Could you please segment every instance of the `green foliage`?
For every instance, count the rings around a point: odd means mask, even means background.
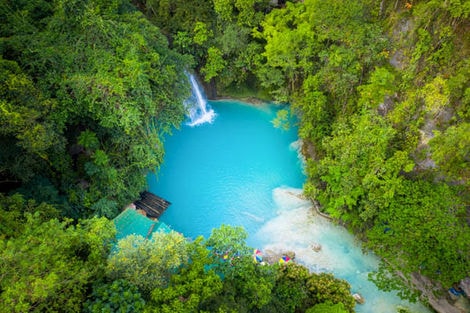
[[[151,292],[156,288],[163,288],[169,285],[171,276],[188,260],[188,253],[185,239],[181,234],[174,232],[168,234],[155,232],[150,240],[148,240],[140,236],[132,235],[120,240],[117,246],[117,250],[109,257],[107,268],[107,275],[112,279],[124,279],[138,287],[144,298],[148,298]]]
[[[0,193],[0,238],[5,239],[13,238],[18,236],[23,232],[28,214],[34,214],[35,218],[40,221],[46,221],[50,219],[59,217],[59,211],[52,205],[45,203],[38,204],[33,200],[25,200],[21,194],[15,194],[10,196],[6,196]]]
[[[226,62],[223,58],[222,52],[217,48],[215,47],[210,47],[207,52],[208,53],[206,65],[200,70],[204,74],[204,78],[206,82],[210,81],[210,80],[218,75],[225,67]]]
[[[274,282],[274,278],[269,268],[257,265],[249,255],[244,257],[240,257],[234,262],[232,262],[234,268],[229,271],[224,271],[224,287],[221,294],[224,302],[217,304],[224,308],[234,308],[240,312],[248,312],[260,309],[269,304],[272,299],[272,293]]]
[[[58,216],[56,208],[64,215],[79,217],[95,215],[112,218],[120,207],[134,199],[145,185],[145,173],[158,167],[163,159],[162,135],[179,126],[184,114],[183,100],[190,93],[183,69],[191,65],[224,92],[259,89],[280,102],[292,103],[292,111],[299,116],[299,133],[311,158],[307,162],[306,194],[320,201],[326,211],[355,229],[389,264],[375,279],[381,288],[401,287],[390,280],[395,269],[407,275],[419,271],[446,286],[464,276],[468,263],[468,196],[461,186],[468,187],[470,92],[469,86],[468,35],[469,1],[414,1],[409,8],[391,1],[288,1],[275,8],[270,0],[228,0],[198,1],[141,0],[133,1],[158,28],[152,25],[125,0],[55,1],[4,1],[0,7],[0,187],[21,185],[22,196],[0,197],[0,235],[4,256],[14,250],[7,245],[30,245],[31,249],[7,263],[25,275],[14,277],[15,272],[6,273],[8,280],[2,281],[2,303],[19,305],[9,311],[46,308],[79,309],[92,280],[100,278],[103,265],[78,265],[88,237],[71,235],[88,227],[45,220]],[[212,250],[208,256],[199,240],[190,246],[177,236],[150,242],[133,238],[109,259],[108,274],[113,278],[126,278],[149,300],[147,310],[180,311],[306,311],[350,311],[350,298],[346,297],[344,309],[338,302],[343,291],[329,295],[322,290],[336,282],[326,277],[312,278],[299,268],[260,267],[252,262],[244,231],[222,225],[205,244]],[[65,244],[51,240],[51,247],[44,245],[46,232],[46,224]],[[287,127],[288,112],[281,110],[273,123]],[[24,255],[30,253],[45,257],[32,266]],[[399,59],[394,70],[385,64],[391,55]],[[126,284],[121,281],[108,285],[120,293]],[[44,263],[57,264],[58,273],[50,270]],[[26,219],[24,213],[35,213],[36,222]],[[393,48],[384,34],[390,34],[395,41]],[[172,50],[160,30],[167,36],[172,47],[186,58]],[[53,257],[50,248],[64,255]],[[115,303],[103,293],[100,299]],[[80,247],[71,252],[63,247]]]
[[[403,181],[396,190],[394,200],[387,209],[380,212],[377,223],[368,231],[369,245],[375,249],[395,267],[407,275],[416,272],[441,282],[445,286],[451,286],[453,282],[458,281],[465,276],[470,263],[468,251],[470,251],[470,231],[465,217],[466,211],[464,204],[458,195],[459,189],[450,187],[445,184],[433,184],[423,181]]]
[[[341,303],[334,304],[330,303],[323,303],[316,305],[310,309],[307,310],[306,313],[346,313],[349,312],[345,309],[343,304]]]
[[[296,97],[296,99],[292,106],[293,110],[301,117],[299,124],[299,137],[317,143],[319,148],[321,140],[324,136],[330,133],[331,126],[330,115],[327,96],[322,92],[317,90],[315,86],[317,81],[313,76],[309,76],[304,80],[302,90]]]
[[[290,97],[302,84],[309,74],[322,82],[315,91],[327,91],[330,95],[333,104],[337,106],[338,110],[345,110],[347,106],[355,87],[372,66],[384,59],[383,51],[386,47],[387,43],[377,26],[368,21],[365,8],[360,1],[354,1],[344,5],[343,1],[324,1],[312,0],[293,3],[287,2],[285,8],[275,9],[267,15],[261,24],[263,32],[255,32],[255,36],[266,41],[264,54],[265,60],[256,71],[262,85],[270,89],[275,97],[284,100],[286,96]],[[277,76],[266,75],[265,73],[274,69],[280,71],[282,79]]]
[[[210,251],[206,249],[202,242],[202,238],[197,238],[194,242],[188,243],[189,259],[182,267],[180,271],[172,276],[169,285],[165,288],[157,288],[152,291],[151,300],[147,306],[148,312],[152,309],[158,308],[159,312],[196,312],[204,308],[206,302],[210,299],[218,296],[222,289],[222,281],[218,275],[210,268],[211,262]]]
[[[178,52],[191,55],[199,67],[205,63],[208,48],[212,45],[213,39],[215,15],[212,5],[212,1],[197,2],[184,0],[140,0],[141,6],[148,19],[160,28],[168,37],[173,46]]]
[[[312,305],[312,302],[306,286],[306,282],[310,276],[308,269],[295,263],[291,263],[284,266],[279,266],[275,272],[276,278],[272,293],[272,298],[271,302],[264,310],[264,312],[290,312],[303,311]]]
[[[231,0],[213,0],[214,9],[217,14],[221,20],[226,21],[231,21],[231,20],[233,16],[233,1]]]
[[[56,311],[80,311],[86,296],[87,286],[103,276],[106,260],[114,234],[114,228],[111,222],[104,219],[96,219],[86,220],[75,226],[70,225],[70,221],[60,222],[56,219],[52,219],[46,222],[41,222],[38,214],[28,215],[22,231],[13,238],[1,240],[0,267],[0,291],[0,307],[9,312],[41,312],[49,310]]]
[[[269,1],[265,0],[213,0],[214,11],[216,12],[217,16],[221,21],[225,22],[229,22],[236,21],[238,25],[242,26],[253,27],[257,26],[264,17],[264,12],[270,7]]]
[[[251,248],[248,247],[245,242],[248,236],[247,232],[240,226],[232,226],[223,224],[218,228],[212,230],[211,235],[207,240],[206,245],[212,250],[214,255],[219,256],[227,255],[230,260],[238,256],[244,256],[251,255]]]
[[[284,265],[275,264],[271,265],[261,265],[253,260],[251,253],[252,249],[248,248],[245,243],[246,234],[241,228],[224,226],[213,230],[212,234],[206,244],[210,247],[213,257],[211,268],[223,278],[223,287],[219,295],[209,301],[205,307],[209,311],[213,312],[219,309],[233,309],[239,312],[302,312],[314,305],[325,302],[343,303],[348,311],[353,313],[354,301],[349,291],[349,285],[344,281],[336,279],[331,275],[323,274],[318,275],[310,273],[307,268],[295,263],[291,263]]]
[[[263,269],[257,266],[253,261],[251,254],[253,249],[247,246],[245,241],[248,235],[242,227],[237,227],[224,225],[217,229],[213,229],[211,235],[207,240],[206,245],[212,252],[212,263],[211,268],[219,275],[223,278],[224,282],[221,294],[220,299],[214,299],[209,305],[210,311],[214,311],[215,308],[234,309],[238,311],[246,312],[256,308],[260,308],[267,304],[270,300],[272,285],[272,280]]]
[[[36,0],[34,4],[18,3],[5,3],[2,7],[8,17],[1,24],[2,34],[0,94],[2,99],[0,103],[0,140],[10,148],[0,158],[0,177],[24,184],[37,175],[47,178],[61,194],[67,195],[69,203],[80,211],[80,216],[93,215],[115,216],[117,207],[133,201],[145,185],[145,173],[158,167],[163,157],[161,135],[180,125],[184,115],[183,101],[190,92],[184,73],[185,66],[189,60],[170,50],[166,39],[159,30],[123,0],[103,1],[58,1],[51,5]],[[32,19],[39,14],[32,11],[41,8],[41,23]],[[21,14],[25,15],[21,27],[17,26]]]
[[[283,101],[287,100],[286,97],[294,84],[296,85],[297,71],[301,71],[302,57],[310,57],[304,53],[304,50],[312,50],[314,55],[315,41],[310,28],[305,20],[308,17],[304,14],[305,6],[303,3],[292,3],[288,2],[285,9],[276,9],[266,16],[261,24],[263,32],[255,33],[255,36],[266,41],[263,55],[265,59],[265,64],[260,64],[256,72],[262,86],[270,89],[277,99]],[[285,84],[287,90],[282,89]],[[278,70],[278,73],[272,73]]]
[[[336,124],[330,138],[325,138],[323,145],[327,155],[317,164],[310,164],[307,171],[315,178],[328,184],[325,190],[312,191],[314,196],[324,205],[326,210],[335,217],[351,223],[354,228],[362,228],[367,227],[367,222],[372,222],[381,210],[386,209],[394,200],[395,192],[402,183],[401,171],[408,172],[413,169],[414,164],[403,151],[390,150],[389,145],[395,134],[393,128],[379,115],[366,112],[362,115],[351,118],[351,125],[341,122]]]
[[[119,279],[121,280],[116,280],[110,283],[106,283],[98,284],[93,287],[92,300],[87,301],[85,312],[96,313],[101,313],[105,312],[110,313],[131,313],[135,312],[138,313],[143,311],[145,303],[136,287],[125,280]]]
[[[253,28],[258,26],[263,19],[266,12],[272,8],[269,0],[222,0],[206,1],[202,4],[184,0],[172,1],[171,6],[167,0],[148,0],[143,2],[145,7],[143,12],[168,35],[174,48],[183,53],[191,54],[194,58],[196,70],[203,74],[205,80],[217,84],[219,92],[250,86],[253,81],[253,71],[255,64],[261,57],[262,47],[258,42],[254,41],[251,35]]]
[[[438,166],[440,171],[444,173],[448,179],[461,181],[462,180],[469,183],[470,173],[470,123],[462,123],[455,126],[452,126],[448,128],[443,132],[436,131],[435,137],[430,141],[430,145],[432,154],[432,158]]]
[[[170,0],[142,0],[141,2],[145,8],[145,12],[152,22],[153,22],[165,32],[171,36],[175,34],[179,31],[189,31],[199,22],[211,21],[215,17],[212,6],[212,1],[199,2],[197,3],[192,1],[180,0],[168,1]]]
[[[17,62],[0,58],[0,136],[6,144],[2,144],[5,148],[0,159],[0,176],[29,181],[41,167],[48,165],[48,155],[47,151],[55,145],[60,144],[57,132],[58,128],[46,113],[54,106],[55,101],[51,99],[45,99],[41,92],[37,88],[31,78],[21,70]]]
[[[370,109],[373,108],[377,108],[380,103],[383,103],[385,96],[390,96],[395,89],[394,82],[395,77],[390,71],[385,68],[376,68],[374,72],[372,72],[369,80],[369,84],[359,86],[358,90],[360,93],[360,98],[358,102],[361,108],[366,108]]]
[[[86,149],[93,151],[99,147],[99,141],[97,137],[96,133],[93,132],[89,130],[84,130],[86,131],[81,132],[77,139],[77,143],[82,146]]]
[[[319,273],[321,274],[311,276],[307,281],[307,288],[310,294],[313,298],[315,303],[326,303],[330,302],[334,304],[338,304],[340,303],[344,304],[344,310],[348,312],[354,312],[355,302],[350,293],[350,288],[349,284],[345,281],[336,279],[331,274],[323,273]]]
[[[241,227],[236,227],[223,225],[218,229],[213,229],[212,233],[206,244],[210,249],[212,253],[212,269],[223,278],[223,287],[219,297],[213,299],[208,304],[209,311],[216,311],[218,308],[234,310],[241,312],[248,312],[262,308],[270,302],[274,279],[272,271],[267,267],[259,266],[253,260],[251,254],[252,249],[247,246],[245,241],[247,237],[246,231]]]
[[[464,59],[456,66],[457,68],[447,82],[450,93],[451,101],[455,109],[456,113],[455,115],[462,119],[468,120],[470,117],[470,83],[469,85],[470,77],[470,59]]]
[[[448,105],[450,93],[445,80],[442,77],[438,76],[423,87],[421,96],[424,101],[424,108],[427,113],[431,114],[433,118],[437,117],[441,114],[443,109]]]
[[[379,264],[379,268],[376,272],[372,272],[368,274],[370,280],[379,288],[384,291],[396,292],[399,297],[407,300],[411,302],[416,302],[419,297],[420,292],[415,289],[403,275],[403,273],[400,277],[396,271],[399,271],[399,269],[394,267],[390,264],[388,264],[383,261]],[[400,312],[399,310],[396,311]]]
[[[195,34],[193,39],[195,43],[199,45],[203,45],[208,39],[211,34],[210,33],[208,29],[206,24],[202,22],[196,22],[195,26],[194,27],[194,32]]]

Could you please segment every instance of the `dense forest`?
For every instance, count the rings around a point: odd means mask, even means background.
[[[405,298],[431,294],[444,296],[447,289],[470,274],[470,0],[361,0],[347,1],[215,0],[207,1],[171,0],[0,0],[0,312],[52,311],[79,312],[354,312],[354,303],[347,283],[326,274],[312,274],[298,264],[258,266],[252,260],[243,229],[225,226],[214,230],[211,237],[188,242],[179,234],[155,234],[150,241],[132,235],[115,245],[113,218],[146,187],[145,175],[161,165],[164,153],[163,138],[181,125],[185,112],[183,102],[190,93],[186,72],[198,73],[211,97],[224,96],[260,99],[289,104],[290,110],[281,110],[275,124],[281,124],[291,115],[296,115],[306,163],[305,194],[337,222],[345,226],[383,259],[381,270],[371,278],[385,291],[397,287]],[[417,275],[431,280],[426,289],[415,285]]]

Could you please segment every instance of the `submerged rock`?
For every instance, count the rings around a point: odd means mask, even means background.
[[[361,294],[357,293],[354,293],[352,296],[356,302],[360,304],[364,304],[365,303],[365,299],[364,298]]]
[[[314,252],[318,252],[321,251],[322,247],[321,244],[317,243],[314,243],[310,246]]]

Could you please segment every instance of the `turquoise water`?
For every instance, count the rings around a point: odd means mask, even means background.
[[[265,107],[257,109],[250,106],[232,102],[213,102],[212,105],[217,112],[217,117],[213,123],[190,128],[186,126],[165,141],[165,160],[157,179],[152,174],[149,180],[150,190],[173,203],[160,219],[164,222],[170,224],[174,229],[182,232],[189,237],[195,237],[199,235],[209,236],[212,228],[225,224],[242,225],[253,235],[264,223],[277,215],[271,193],[274,188],[284,185],[301,188],[304,179],[297,156],[297,152],[288,145],[297,140],[294,128],[288,132],[273,128],[271,121],[275,115],[274,107]]]
[[[271,122],[276,113],[276,107],[267,105],[256,107],[237,102],[219,101],[210,103],[217,115],[213,123],[194,127],[184,126],[165,140],[165,160],[157,176],[152,174],[148,176],[149,189],[173,203],[160,219],[188,237],[209,236],[212,229],[224,224],[243,226],[249,232],[248,245],[259,249],[278,251],[293,250],[296,254],[296,261],[317,272],[326,271],[346,280],[351,284],[353,293],[358,292],[366,298],[366,304],[356,306],[356,312],[373,313],[395,313],[397,305],[408,306],[415,312],[428,312],[423,306],[406,304],[393,294],[378,291],[374,284],[367,280],[367,274],[377,268],[377,259],[372,255],[364,255],[355,239],[343,229],[312,213],[310,202],[298,198],[305,178],[298,152],[299,144],[295,128],[285,131],[274,128]],[[318,252],[313,252],[311,244],[320,244],[323,248]]]

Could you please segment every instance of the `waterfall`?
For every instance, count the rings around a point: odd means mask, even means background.
[[[200,125],[206,123],[212,123],[216,115],[213,109],[209,106],[200,86],[199,85],[196,79],[193,74],[188,74],[190,80],[192,91],[192,96],[185,102],[188,112],[189,122],[186,124],[190,126],[195,126]]]

